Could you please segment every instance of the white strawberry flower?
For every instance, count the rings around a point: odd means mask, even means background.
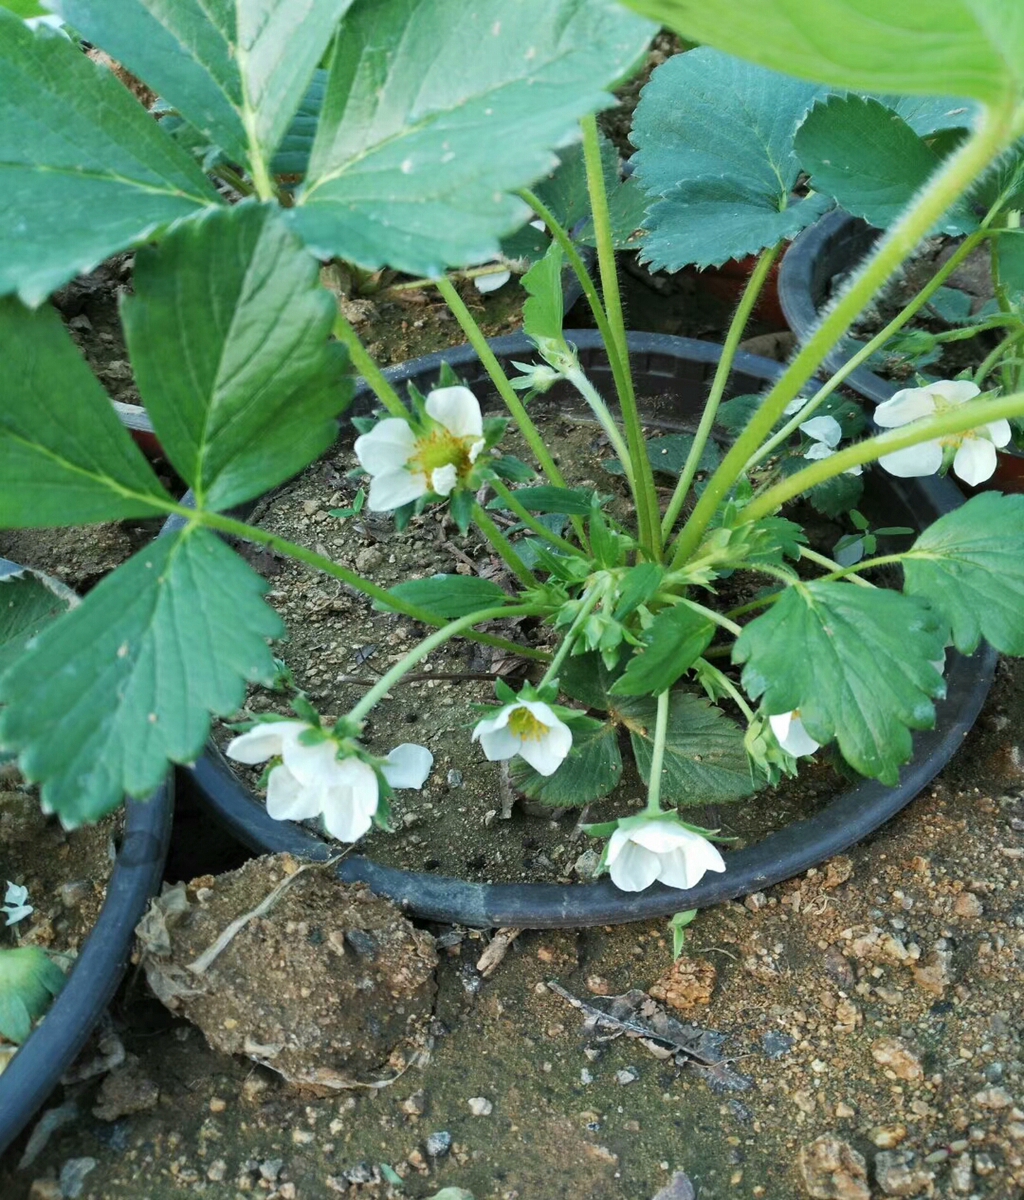
[[[801,720],[799,710],[794,710],[790,712],[769,716],[769,724],[781,748],[794,757],[811,755],[819,748],[819,744],[808,734]]]
[[[471,474],[473,465],[485,444],[482,415],[478,401],[468,387],[454,386],[432,390],[426,397],[425,408],[428,420],[423,428],[417,428],[402,418],[384,418],[369,432],[356,439],[354,449],[360,464],[372,478],[367,505],[373,511],[392,511],[431,493],[445,498]]]
[[[13,926],[31,914],[34,910],[33,906],[28,904],[28,890],[26,886],[20,885],[7,881],[7,888],[4,898],[5,903],[0,909],[6,916],[6,926]]]
[[[572,734],[569,728],[555,713],[549,705],[541,701],[521,698],[502,707],[494,716],[481,720],[474,729],[471,740],[479,740],[488,761],[507,760],[519,755],[542,776],[550,776],[555,772],[568,755],[572,745]]]
[[[842,430],[838,421],[833,416],[823,415],[802,423],[798,428],[814,441],[803,457],[809,460],[822,460],[835,454],[842,437]],[[849,475],[861,475],[863,467],[859,464],[843,472]]]
[[[722,855],[714,844],[700,834],[685,827],[669,814],[653,817],[641,815],[620,820],[609,840],[605,860],[613,883],[622,890],[635,892],[644,890],[656,881],[671,887],[686,889],[694,887],[708,871],[723,872],[726,868]]]
[[[266,809],[273,819],[299,821],[322,816],[327,833],[341,842],[355,842],[369,830],[380,801],[377,771],[367,762],[351,753],[339,758],[342,747],[336,739],[327,737],[304,745],[300,737],[315,727],[306,722],[286,720],[262,723],[231,741],[226,751],[229,757],[250,765],[279,757],[282,761],[271,769],[267,783]],[[380,770],[390,787],[419,789],[427,779],[434,759],[425,747],[405,743],[392,750]]]
[[[955,474],[969,486],[976,486],[991,477],[997,466],[996,448],[1004,446],[1010,441],[1011,431],[1008,421],[1001,418],[970,430],[930,440],[880,457],[882,468],[899,477],[918,477],[936,473],[942,466],[948,452],[954,451],[952,467]],[[944,412],[979,395],[981,390],[971,381],[956,380],[931,383],[921,387],[900,390],[889,400],[877,406],[874,413],[875,422],[884,428],[895,428]]]

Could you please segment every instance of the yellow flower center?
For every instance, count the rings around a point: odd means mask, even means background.
[[[417,440],[415,452],[408,461],[410,472],[424,474],[429,487],[435,470],[450,465],[455,467],[460,481],[468,475],[472,466],[470,451],[475,439],[458,437],[442,426],[437,426],[426,435]]]
[[[514,735],[523,741],[539,741],[549,733],[549,727],[543,723],[528,709],[524,707],[519,707],[510,715],[508,726]]]

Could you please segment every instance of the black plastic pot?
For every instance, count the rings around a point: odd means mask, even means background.
[[[948,698],[938,706],[937,728],[915,735],[915,757],[894,789],[867,780],[836,797],[820,813],[775,832],[758,843],[726,855],[727,872],[709,875],[687,892],[655,885],[640,893],[623,893],[606,878],[591,884],[484,884],[391,868],[350,853],[336,868],[344,882],[365,881],[372,889],[425,918],[473,926],[546,928],[621,923],[707,906],[754,892],[796,875],[853,845],[897,813],[929,783],[955,753],[977,716],[993,679],[996,655],[985,646],[969,659],[950,650],[947,659]],[[652,421],[669,421],[698,414],[721,351],[716,344],[662,335],[632,334],[629,340],[638,395],[654,398],[644,411]],[[335,850],[299,825],[270,819],[262,802],[251,794],[212,743],[190,772],[201,798],[247,847],[262,853],[283,852],[323,861]],[[956,489],[944,479],[904,480],[878,475],[875,480],[895,523],[923,527],[963,501]],[[441,363],[446,362],[482,395],[492,389],[470,346],[416,360],[387,372],[393,384],[411,380],[424,392],[435,383]],[[757,392],[784,369],[773,361],[740,353],[730,384],[730,395]],[[567,333],[579,349],[582,366],[606,395],[612,394],[611,379],[598,334],[592,330]],[[529,357],[534,353],[524,336],[510,336],[489,343],[501,362]],[[363,388],[356,410],[372,407],[372,396]]]
[[[79,1053],[112,998],[126,970],[137,923],[161,881],[170,835],[173,804],[170,775],[167,783],[146,801],[127,801],[122,837],[99,918],[79,952],[63,988],[40,1025],[35,1029],[0,1076],[0,1152],[1,1156],[46,1100]],[[4,559],[0,559],[0,577],[20,568]]]

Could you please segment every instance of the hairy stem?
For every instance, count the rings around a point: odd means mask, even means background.
[[[530,589],[539,587],[539,582],[522,560],[516,550],[479,503],[475,503],[473,514],[474,520],[503,561],[525,588]]]
[[[656,815],[662,812],[660,801],[663,768],[670,708],[671,694],[668,689],[658,694],[655,727],[648,785],[648,793],[645,814]]]
[[[351,324],[339,310],[334,322],[333,329],[334,336],[347,348],[354,367],[369,385],[377,397],[391,415],[405,420],[409,420],[409,411],[373,359],[365,349]]]

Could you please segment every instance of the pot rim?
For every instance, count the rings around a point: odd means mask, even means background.
[[[126,800],[124,828],[101,911],[72,966],[63,987],[40,1024],[26,1040],[0,1076],[0,1156],[36,1114],[79,1053],[110,1002],[126,970],[137,924],[161,881],[169,843],[173,809],[173,778],[172,774],[147,800]],[[0,574],[10,574],[15,564],[0,558]]]
[[[696,887],[684,891],[656,884],[640,893],[622,892],[606,877],[593,883],[479,883],[385,866],[351,852],[337,864],[336,874],[345,883],[361,882],[422,918],[477,927],[551,928],[611,924],[668,916],[680,910],[705,907],[755,892],[795,876],[854,845],[895,815],[935,777],[961,744],[982,707],[994,677],[997,653],[983,643],[972,657],[950,649],[947,654],[947,698],[938,704],[936,727],[915,734],[916,757],[901,772],[900,783],[892,789],[868,778],[836,797],[812,816],[785,826],[760,841],[727,855],[727,872],[706,875]],[[329,843],[295,823],[274,821],[259,800],[240,782],[211,738],[199,760],[186,770],[199,799],[241,842],[259,853],[287,853],[325,862],[336,854]],[[718,344],[664,335],[632,333],[627,336],[636,376],[647,376],[647,387],[665,390],[672,378],[695,379],[693,368],[713,366],[722,352]],[[934,478],[886,481],[897,493],[912,498],[934,518],[964,502],[949,480]],[[436,375],[443,361],[457,369],[479,363],[471,346],[462,346],[407,362],[384,372],[392,383]],[[762,383],[776,379],[784,369],[778,362],[739,352],[733,374],[747,374]],[[499,360],[534,353],[531,343],[521,333],[488,341]],[[604,352],[597,330],[565,331],[584,357],[595,358]],[[364,383],[357,390],[357,400],[373,397]],[[172,517],[162,532],[171,532],[183,523]]]

